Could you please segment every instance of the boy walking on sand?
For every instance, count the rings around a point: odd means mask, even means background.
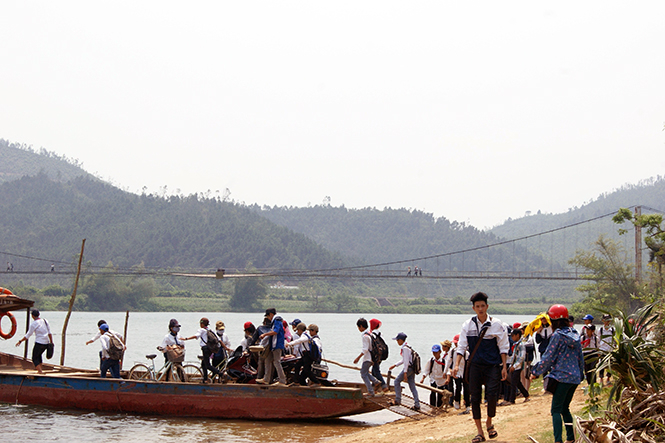
[[[402,359],[394,365],[389,368],[391,370],[398,366],[403,365],[403,370],[396,378],[394,383],[395,399],[393,404],[397,405],[401,404],[401,383],[406,379],[414,399],[414,410],[420,410],[420,404],[418,394],[415,383],[415,373],[412,367],[412,349],[406,342],[407,335],[402,332],[392,339],[397,341],[401,348],[400,352]]]
[[[470,297],[476,315],[463,324],[458,345],[455,366],[452,373],[457,373],[465,352],[469,350],[470,355],[467,365],[471,405],[473,418],[479,433],[473,438],[472,443],[486,442],[482,426],[480,405],[482,397],[482,386],[485,385],[485,397],[487,401],[487,417],[486,426],[489,438],[495,438],[499,435],[491,421],[496,413],[497,398],[500,381],[507,379],[507,370],[506,365],[509,343],[507,332],[501,321],[488,315],[488,296],[482,292],[478,292]]]

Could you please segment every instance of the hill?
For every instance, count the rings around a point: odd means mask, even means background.
[[[104,266],[109,262],[124,268],[141,265],[146,267],[213,270],[217,268],[240,269],[250,266],[261,268],[304,269],[339,266],[345,262],[341,257],[334,255],[304,236],[272,223],[241,205],[198,196],[160,198],[153,195],[133,195],[90,177],[79,177],[67,182],[57,182],[41,172],[35,176],[26,176],[0,185],[0,242],[3,250],[29,257],[42,257],[68,264],[80,248],[81,239],[87,238],[85,259],[95,265]],[[13,256],[15,269],[38,268],[44,269],[51,264]]]
[[[611,192],[602,194],[595,199],[580,207],[571,208],[566,213],[554,214],[539,213],[507,221],[489,231],[499,237],[512,239],[534,234],[600,217],[606,214],[616,214],[619,208],[626,207],[643,206],[642,213],[658,212],[662,214],[665,210],[665,177],[657,177],[644,180],[634,185],[628,184]],[[618,231],[620,227],[612,222],[609,215],[570,232],[567,242],[572,246],[572,236],[578,249],[588,249],[590,244],[597,240],[601,233],[606,236],[626,243],[627,247],[632,247],[629,236],[619,236]],[[574,250],[568,249],[565,254],[557,253],[550,256],[546,250],[540,251],[543,255],[564,266],[566,261],[574,254]],[[559,242],[565,241],[558,237]]]
[[[83,176],[93,178],[93,176],[84,170],[79,162],[46,150],[42,148],[38,152],[34,150],[29,146],[16,144],[0,138],[0,183],[15,180],[27,175],[35,175],[41,172],[47,176],[52,180],[60,182],[65,182],[77,177]]]

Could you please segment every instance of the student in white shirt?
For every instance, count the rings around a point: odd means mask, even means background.
[[[27,341],[32,334],[35,334],[35,341],[32,353],[32,360],[35,367],[39,374],[43,374],[42,365],[42,355],[47,349],[49,343],[54,343],[48,322],[44,319],[40,319],[40,312],[36,309],[32,309],[31,314],[33,321],[24,337],[19,340],[16,344],[17,348],[23,342]]]
[[[496,438],[498,434],[492,422],[496,412],[496,406],[500,381],[507,380],[507,356],[509,349],[509,341],[506,329],[501,321],[488,315],[488,296],[481,291],[471,296],[470,300],[476,315],[463,324],[456,353],[456,362],[452,372],[457,374],[461,362],[467,350],[470,354],[467,366],[472,414],[478,432],[471,442],[475,443],[485,441],[481,420],[481,413],[482,387],[485,386],[485,397],[487,401],[487,413],[486,428],[490,439]],[[479,338],[485,329],[482,340]]]
[[[401,348],[400,352],[402,359],[398,362],[390,367],[389,370],[391,370],[398,366],[403,365],[403,369],[396,378],[394,383],[395,397],[393,404],[397,405],[401,404],[401,383],[406,379],[414,399],[414,410],[420,410],[420,405],[419,398],[415,383],[415,374],[411,367],[412,353],[412,349],[406,342],[407,335],[401,331],[392,339],[397,341]]]
[[[105,379],[107,371],[110,371],[113,378],[121,378],[120,373],[120,361],[110,358],[109,351],[111,335],[113,335],[122,342],[122,339],[115,334],[110,333],[108,324],[104,323],[99,328],[101,335],[99,339],[101,346],[101,355],[102,363],[100,369],[100,377]]]
[[[433,357],[425,364],[421,380],[422,384],[428,375],[432,386],[439,389],[443,389],[447,386],[446,364],[449,359],[447,357],[451,346],[444,352],[440,344],[434,344],[431,349]],[[441,407],[443,403],[442,395],[435,392],[431,392],[430,397],[430,406]]]
[[[368,331],[369,325],[365,318],[360,318],[356,324],[358,329],[361,333],[362,344],[362,348],[361,352],[354,361],[356,365],[362,357],[362,362],[360,374],[363,381],[370,396],[375,396],[374,386],[379,387],[382,383],[374,377],[369,371],[373,364],[371,356],[371,339],[369,329]]]
[[[613,344],[613,338],[615,330],[610,324],[612,320],[612,316],[608,314],[604,314],[602,317],[603,325],[597,328],[598,348],[601,352],[608,352],[612,350]],[[610,375],[608,370],[606,381],[606,383],[603,382],[605,370],[601,369],[599,373],[599,381],[601,385],[610,384]]]
[[[210,323],[207,318],[203,317],[200,321],[200,327],[194,336],[182,338],[186,340],[198,339],[199,344],[203,357],[201,361],[201,368],[203,375],[202,383],[208,383],[208,371],[209,371],[216,375],[220,375],[220,371],[211,364],[211,357],[212,353],[207,345],[208,337],[208,328]]]
[[[312,370],[312,364],[316,364],[320,363],[321,354],[323,350],[321,341],[318,335],[319,329],[316,324],[310,324],[305,332],[296,340],[290,342],[285,345],[287,347],[293,347],[302,346],[302,350],[301,359],[296,366],[294,372],[299,375],[297,378],[300,385],[307,386],[307,379],[309,379],[312,385],[318,385],[319,381]],[[318,361],[314,361],[313,354],[318,354]],[[316,346],[314,351],[318,350],[318,352],[311,353],[312,346]],[[304,326],[304,323],[299,324]]]
[[[295,326],[293,333],[292,332],[293,340],[288,343],[292,345],[287,347],[291,350],[291,354],[297,357],[301,357],[305,349],[303,341],[299,340],[305,333],[306,335],[307,326],[302,322]]]
[[[99,327],[104,324],[108,323],[104,320],[102,319],[98,321],[97,326],[98,324],[98,329],[96,335],[85,343],[87,345],[86,346],[98,340],[103,335],[100,330]],[[122,335],[113,330],[109,329],[109,332],[117,337],[122,340],[123,339]],[[99,353],[100,361],[100,370],[101,372],[102,362],[102,352],[101,349]]]

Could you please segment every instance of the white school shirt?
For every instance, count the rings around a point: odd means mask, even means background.
[[[93,342],[99,339],[102,335],[100,331],[98,330],[96,334],[93,338],[90,339],[91,342]],[[109,329],[109,332],[118,337],[122,340],[122,335],[121,335],[117,332]]]
[[[438,388],[444,386],[446,377],[446,366],[448,361],[450,353],[447,353],[445,357],[443,355],[438,360],[433,356],[429,359],[425,365],[423,373],[428,375],[431,381],[435,383]]]
[[[323,352],[321,340],[317,334],[312,338],[308,332],[304,332],[298,339],[291,342],[294,346],[302,346],[302,352],[310,352],[310,342],[309,344],[310,339],[315,343],[319,350],[319,354]]]
[[[488,315],[486,322],[491,322],[491,325],[485,334],[482,340],[490,340],[496,337],[500,355],[501,354],[508,354],[510,346],[506,329],[501,321]],[[456,353],[463,355],[468,351],[472,353],[472,349],[469,349],[467,336],[478,336],[479,332],[483,325],[477,317],[476,315],[464,323],[461,330]],[[472,320],[475,316],[477,324]]]
[[[230,339],[229,339],[227,334],[222,330],[216,330],[217,335],[223,345],[225,345],[221,347],[227,347],[225,348],[231,349],[231,344]],[[220,336],[220,331],[221,331],[221,335]]]
[[[411,363],[411,353],[412,355],[411,349],[406,342],[402,345],[400,353],[402,358],[394,365],[396,366],[405,365],[403,370],[405,374],[408,372],[409,367]]]
[[[448,369],[447,374],[449,374],[454,378],[463,378],[464,373],[465,369],[466,360],[467,360],[469,356],[469,352],[467,350],[460,362],[459,367],[457,374],[454,374],[453,371],[456,361],[457,357],[457,345],[452,345],[454,346],[449,353],[450,361],[447,367]]]
[[[292,355],[294,355],[298,357],[302,356],[302,352],[304,348],[302,342],[298,341],[302,336],[297,333],[298,332],[293,332],[292,334],[292,338],[293,338],[291,342],[293,345],[291,348]],[[304,330],[303,335],[307,332],[305,331]]]
[[[611,351],[612,347],[613,339],[613,327],[605,328],[604,325],[597,329],[598,345],[598,349],[605,351]]]
[[[372,361],[371,354],[370,349],[371,351],[371,340],[370,333],[368,330],[364,330],[362,334],[362,349],[363,357],[362,361],[363,363],[367,361],[371,362]]]
[[[201,328],[196,332],[195,336],[198,340],[199,342],[199,346],[203,348],[207,346],[207,341],[208,339],[207,334],[208,328]]]
[[[166,350],[167,346],[174,345],[184,346],[185,344],[179,332],[176,337],[175,335],[174,337],[171,333],[168,333],[164,338],[160,347],[164,349],[163,353],[167,351]]]
[[[123,341],[121,336],[117,333],[109,331],[108,333],[102,334],[99,338],[101,346],[102,352],[102,359],[110,359],[108,352],[110,345],[110,336],[111,334],[118,338],[122,344]],[[123,342],[123,346],[124,350],[126,347]]]
[[[45,319],[39,318],[31,323],[27,333],[26,333],[24,337],[26,341],[34,332],[35,336],[35,342],[41,344],[49,344],[50,342],[48,335],[49,335],[50,331],[48,323]]]

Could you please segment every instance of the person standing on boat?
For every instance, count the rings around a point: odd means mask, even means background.
[[[184,371],[180,362],[184,361],[185,349],[184,339],[180,334],[181,326],[176,319],[171,319],[169,322],[169,333],[164,338],[161,344],[157,349],[161,351],[164,355],[165,363],[169,361],[169,349],[181,350],[182,354],[179,358],[176,357],[172,363],[179,375],[181,380],[185,380]],[[168,382],[170,375],[170,371],[166,373],[166,379]],[[174,355],[172,351],[170,355]]]
[[[293,340],[286,345],[290,350],[291,354],[297,357],[302,357],[305,348],[302,341],[299,339],[306,333],[307,327],[304,322],[300,322],[294,329],[292,334]],[[299,366],[302,366],[302,360],[296,366],[295,372],[298,373]]]
[[[244,334],[244,338],[241,342],[242,352],[248,352],[249,346],[253,345],[253,341],[252,337],[256,330],[256,329],[252,322],[244,322],[243,328]]]
[[[185,340],[198,339],[201,350],[203,356],[201,362],[201,368],[203,375],[202,383],[208,383],[208,371],[220,376],[220,371],[211,364],[211,360],[212,352],[208,346],[207,342],[208,340],[208,331],[209,321],[206,317],[200,319],[200,328],[194,336],[183,338]]]
[[[234,352],[233,351],[230,340],[225,332],[225,325],[223,321],[216,321],[216,333],[219,339],[220,343],[220,350],[213,354],[212,359],[212,365],[216,367],[226,359],[230,352]]]
[[[273,367],[276,369],[279,380],[276,384],[286,386],[286,377],[281,362],[281,358],[285,349],[285,344],[283,320],[280,316],[276,316],[276,308],[270,308],[266,310],[266,316],[271,322],[271,330],[260,335],[260,340],[271,336],[270,345],[270,352],[268,352],[265,363],[265,374],[263,380],[256,380],[260,384],[271,384],[273,375]]]
[[[49,343],[53,343],[53,340],[49,325],[46,319],[40,318],[40,312],[36,309],[32,309],[31,314],[33,321],[24,337],[19,340],[16,344],[16,347],[20,346],[23,342],[27,341],[32,334],[35,334],[35,341],[32,353],[32,360],[35,367],[39,374],[43,374],[42,365],[42,355],[47,349]]]
[[[473,305],[473,309],[476,315],[463,324],[456,353],[456,361],[452,373],[457,374],[466,351],[469,350],[470,356],[466,364],[468,373],[470,397],[473,418],[478,432],[471,442],[477,443],[486,441],[481,421],[481,412],[482,388],[485,384],[485,397],[487,401],[487,416],[486,426],[489,438],[495,438],[499,435],[491,421],[496,414],[497,399],[500,381],[507,379],[507,356],[509,349],[509,343],[507,331],[502,322],[498,319],[490,317],[487,312],[488,308],[487,295],[481,291],[472,295],[470,299]]]
[[[106,378],[107,371],[110,371],[113,378],[121,378],[120,373],[120,360],[114,359],[109,355],[109,351],[111,335],[108,324],[103,324],[99,327],[101,334],[100,341],[102,352],[102,364],[100,370],[100,378]]]
[[[88,345],[94,342],[99,339],[103,335],[100,329],[101,325],[106,324],[108,323],[104,320],[102,319],[98,321],[97,326],[98,324],[98,329],[96,335],[84,344]],[[109,332],[119,338],[124,344],[123,336],[117,332],[110,329],[109,328]],[[101,372],[102,364],[102,352],[100,349],[99,354],[100,362],[99,367]]]
[[[296,365],[295,372],[300,385],[306,387],[308,378],[313,385],[318,385],[319,383],[317,378],[312,371],[312,363],[321,363],[322,344],[318,335],[319,329],[316,324],[311,324],[307,327],[307,331],[302,333],[299,338],[286,344],[287,347],[295,347],[302,346],[301,361]],[[299,324],[304,326],[304,322]]]
[[[257,372],[256,379],[258,384],[262,382],[260,380],[264,378],[266,371],[266,363],[267,355],[271,352],[270,347],[271,337],[259,338],[271,330],[271,322],[268,316],[265,316],[262,324],[257,327],[253,335],[251,345],[258,345],[264,348],[256,357],[257,365],[256,363]],[[256,355],[253,352],[252,355]]]

